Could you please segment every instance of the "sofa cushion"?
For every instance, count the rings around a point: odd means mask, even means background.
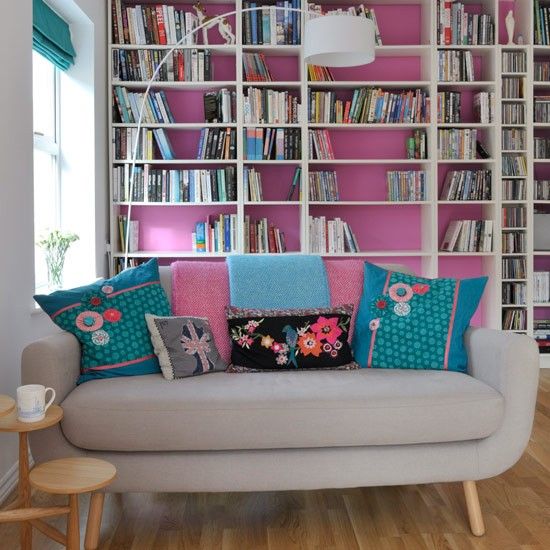
[[[113,451],[159,451],[222,450],[391,445],[471,440],[487,437],[499,427],[503,416],[504,404],[500,394],[477,379],[461,373],[424,370],[393,370],[362,369],[350,371],[331,371],[234,374],[218,373],[168,382],[160,374],[122,379],[94,380],[77,387],[61,404],[64,410],[62,430],[72,444],[83,449]]]

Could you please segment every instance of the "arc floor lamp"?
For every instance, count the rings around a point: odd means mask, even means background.
[[[273,6],[276,10],[288,12],[297,12],[306,16],[303,36],[304,58],[308,64],[331,67],[342,67],[357,66],[372,63],[375,58],[375,31],[373,22],[365,17],[344,14],[320,16],[316,13],[299,8],[288,8]],[[133,191],[138,147],[143,115],[150,89],[164,63],[177,48],[182,46],[190,36],[208,26],[229,16],[261,10],[261,6],[239,9],[214,16],[185,34],[182,38],[167,51],[156,68],[147,84],[141,103],[137,124],[136,141],[133,148],[130,171],[128,206],[124,245],[124,269],[128,268],[129,246],[129,231],[131,216]],[[312,19],[307,17],[313,15]]]

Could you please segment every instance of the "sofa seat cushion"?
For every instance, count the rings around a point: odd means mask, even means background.
[[[109,451],[172,451],[262,449],[412,444],[469,440],[487,437],[499,427],[504,413],[504,398],[490,387],[466,374],[436,371],[359,369],[354,371],[328,371],[236,374],[220,373],[174,381],[166,381],[161,374],[106,380],[93,380],[76,388],[62,403],[63,410],[62,431],[72,444],[83,449]]]

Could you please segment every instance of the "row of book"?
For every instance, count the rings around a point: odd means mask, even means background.
[[[439,199],[447,201],[491,200],[492,194],[492,170],[482,169],[480,170],[452,170],[447,172]]]
[[[533,275],[534,275],[533,293],[533,301],[536,303],[550,303],[550,272],[546,271],[535,271]]]
[[[474,128],[462,129],[450,128],[452,129],[438,129],[438,158],[442,160],[467,159],[476,159],[477,144],[478,136],[478,130]]]
[[[453,220],[449,224],[443,239],[441,247],[441,251],[456,252],[492,252],[493,224],[493,220]]]
[[[534,200],[550,200],[550,180],[534,180]]]
[[[527,298],[527,287],[525,283],[511,282],[506,282],[502,284],[502,304],[507,305],[525,305]]]
[[[527,313],[525,309],[514,309],[508,308],[503,311],[502,318],[502,326],[503,330],[520,331],[526,330],[527,326]]]
[[[502,154],[502,174],[504,177],[509,176],[527,176],[527,163],[526,159],[524,155],[512,154]]]
[[[156,70],[161,65],[155,76],[155,81],[169,82],[200,81],[213,81],[213,66],[210,50],[190,49],[176,50],[169,54],[165,62],[160,65],[167,53],[165,50],[156,50],[152,49],[142,50],[124,50],[115,48],[112,52],[112,75],[113,81],[134,81],[147,82],[152,78]]]
[[[355,236],[349,224],[338,217],[330,221],[324,216],[317,217],[309,216],[309,250],[313,253],[335,253],[339,254],[346,253],[355,253],[359,252],[359,247]]]
[[[200,135],[197,154],[197,160],[211,160],[209,159],[225,160],[236,159],[236,128],[202,128]]]
[[[502,207],[502,224],[503,228],[522,228],[526,227],[527,221],[527,213],[525,208],[521,207]]]
[[[131,197],[132,202],[177,203],[229,202],[237,200],[236,166],[229,166],[218,169],[155,169],[148,164],[135,167],[133,187]],[[115,202],[128,202],[130,198],[130,175],[129,164],[122,167],[115,167],[113,174],[113,198]]]
[[[119,214],[117,218],[119,239],[120,251],[126,251],[126,241],[128,241],[128,252],[137,252],[139,249],[139,220],[131,220],[128,224],[128,216],[125,214]]]
[[[311,130],[311,128],[308,132],[309,158],[313,160],[331,160],[335,158],[329,133],[327,129]]]
[[[265,55],[262,53],[253,53],[243,52],[242,56],[243,62],[243,72],[244,80],[248,82],[270,82],[273,80],[265,59]]]
[[[502,279],[525,279],[527,271],[526,266],[526,258],[502,258]]]
[[[299,160],[301,157],[301,130],[298,128],[245,128],[243,131],[244,153],[244,159],[253,161],[266,160]]]
[[[412,136],[406,139],[406,149],[407,159],[417,159],[422,160],[427,159],[428,155],[427,142],[427,134],[425,130],[414,130]]]
[[[466,12],[464,3],[451,0],[437,0],[437,30],[438,44],[443,45],[490,45],[494,44],[494,26],[493,17],[489,14],[484,14],[470,13]]]
[[[245,124],[294,124],[299,122],[299,113],[300,105],[298,97],[286,91],[279,91],[271,89],[248,87],[243,98],[243,118]]]
[[[336,171],[313,171],[308,174],[309,187],[309,200],[315,202],[334,202],[340,200],[337,177]]]
[[[502,124],[525,124],[526,120],[525,112],[525,105],[521,104],[502,103]]]
[[[534,140],[534,155],[535,159],[550,159],[550,138],[536,137],[535,135]]]
[[[535,45],[550,45],[550,6],[542,5],[539,0],[534,0],[534,41]]]
[[[473,110],[475,121],[486,124],[493,123],[495,118],[495,96],[494,92],[479,92],[474,94],[473,103]]]
[[[175,157],[171,143],[164,129],[160,128],[156,129],[142,129],[138,135],[138,128],[115,128],[113,146],[113,158],[117,160],[131,160],[135,151],[137,159],[144,160],[153,160],[160,157],[164,160],[173,160]]]
[[[307,69],[308,81],[313,82],[318,82],[325,81],[329,82],[334,81],[334,77],[330,68],[326,67],[311,65],[307,64]]]
[[[516,128],[504,128],[501,135],[502,141],[502,149],[510,151],[515,150],[525,150],[526,146],[526,133],[524,129]]]
[[[501,241],[502,253],[507,254],[521,253],[525,253],[527,243],[526,238],[526,234],[523,232],[504,232],[501,236]]]
[[[268,223],[267,217],[256,220],[251,219],[247,214],[244,221],[244,253],[282,253],[286,252],[286,245],[284,232],[280,231],[274,224]]]
[[[245,201],[252,202],[262,202],[264,199],[262,182],[261,177],[261,173],[253,167],[244,167],[243,176],[243,184],[245,192]],[[301,167],[296,167],[286,197],[286,201],[297,200],[301,200]],[[313,172],[309,174],[311,179]],[[297,197],[296,195],[296,191],[298,191]]]
[[[228,253],[237,251],[237,214],[219,214],[219,216],[208,216],[206,221],[197,222],[195,225],[195,230],[192,234],[192,251],[196,253]]]
[[[534,122],[539,123],[545,123],[550,122],[550,96],[534,96]]]
[[[256,10],[243,12],[243,44],[250,45],[298,45],[301,41],[301,15],[297,10],[300,6],[300,0],[279,1],[272,5],[243,1],[243,10],[254,8],[261,8]]]
[[[461,122],[461,92],[449,91],[445,91],[443,92],[438,92],[437,97],[437,123],[457,123]]]
[[[352,100],[337,99],[335,91],[318,91],[310,90],[308,98],[308,120],[312,123],[416,123],[429,122],[429,94],[421,89],[400,91],[386,90],[379,88],[362,88],[354,90]]]
[[[428,176],[426,171],[416,171],[411,170],[407,171],[387,171],[386,175],[387,187],[387,200],[391,202],[400,202],[425,201],[427,196]]]
[[[502,200],[526,200],[526,181],[519,179],[502,179]]]
[[[535,60],[534,62],[533,81],[550,81],[550,61],[545,61]]]
[[[207,123],[234,123],[236,120],[236,91],[223,88],[219,90],[206,92],[203,97],[204,111],[204,118]]]
[[[114,44],[160,45],[175,44],[185,36],[185,34],[197,27],[199,23],[197,15],[176,8],[172,5],[168,4],[123,6],[123,0],[112,0],[112,22],[113,34],[112,38]],[[197,32],[186,38],[186,44],[196,44]]]
[[[534,337],[537,343],[541,354],[546,354],[550,353],[550,320],[534,319]]]
[[[524,81],[523,77],[502,77],[502,99],[519,99],[524,97]]]
[[[471,51],[457,50],[440,50],[438,53],[438,80],[441,82],[470,82],[475,80],[473,61],[473,57]]]
[[[114,122],[129,123],[137,123],[139,116],[143,103],[142,123],[146,124],[153,123],[174,123],[175,120],[171,110],[165,93],[163,90],[156,92],[151,89],[144,103],[143,102],[145,94],[141,92],[134,92],[128,91],[126,87],[116,86],[113,89]]]
[[[517,52],[511,51],[502,51],[502,72],[507,73],[527,73],[527,58],[526,53],[521,51]]]

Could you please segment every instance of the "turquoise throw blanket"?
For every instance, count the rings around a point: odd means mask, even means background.
[[[276,309],[317,308],[330,306],[330,295],[327,276],[323,259],[319,256],[312,256],[296,254],[285,254],[274,256],[255,256],[243,255],[231,256],[227,257],[231,305],[237,307],[259,309]]]

